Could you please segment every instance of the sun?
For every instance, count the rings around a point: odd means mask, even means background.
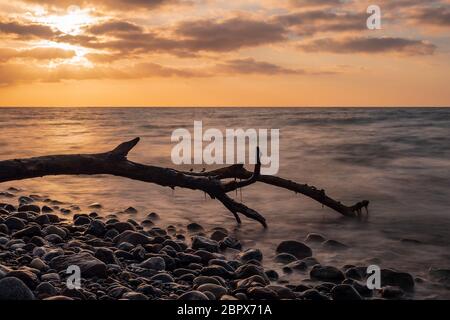
[[[91,15],[91,9],[81,9],[77,6],[69,6],[64,14],[49,14],[46,12],[35,12],[33,21],[47,25],[56,29],[65,34],[72,35],[77,35],[81,33],[83,28],[90,25],[95,23],[96,19]]]

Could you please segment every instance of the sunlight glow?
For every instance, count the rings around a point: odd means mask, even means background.
[[[81,33],[83,28],[92,24],[96,22],[96,19],[90,14],[92,10],[88,9],[81,9],[77,6],[69,6],[65,14],[61,15],[49,14],[44,11],[35,11],[32,17],[33,21],[51,26],[63,33],[71,35],[77,35]]]

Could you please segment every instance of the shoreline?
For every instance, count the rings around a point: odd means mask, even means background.
[[[373,299],[414,299],[414,288],[421,280],[408,273],[384,268],[381,273],[382,290],[371,290],[366,287],[367,266],[348,265],[341,267],[321,264],[314,257],[316,247],[312,244],[320,243],[334,250],[346,250],[345,245],[333,240],[327,240],[318,234],[310,234],[304,242],[286,239],[280,243],[276,249],[275,261],[283,266],[281,274],[274,270],[265,268],[263,253],[257,248],[245,248],[226,228],[218,227],[207,230],[197,223],[191,223],[183,228],[172,226],[160,228],[157,213],[150,213],[141,221],[130,219],[122,222],[117,215],[99,216],[95,211],[102,204],[92,204],[90,214],[74,214],[72,219],[67,219],[56,214],[60,208],[57,201],[38,206],[32,196],[21,196],[18,205],[3,203],[0,207],[0,300],[15,298],[21,299],[76,300],[153,300],[157,299],[178,300],[350,300]],[[69,289],[66,282],[72,274],[67,274],[67,268],[74,265],[81,268],[81,289]],[[303,280],[295,282],[284,281],[282,275],[301,272]],[[443,269],[434,275],[438,277],[448,276]],[[124,212],[135,212],[135,208],[129,208]],[[16,290],[5,290],[9,286]]]

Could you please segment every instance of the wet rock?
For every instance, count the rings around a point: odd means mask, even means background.
[[[89,225],[91,223],[91,219],[87,216],[83,215],[76,215],[73,217],[77,216],[74,221],[74,225],[78,226]]]
[[[335,283],[343,281],[345,278],[344,274],[338,269],[334,267],[330,266],[325,266],[315,265],[310,272],[310,277],[317,280],[335,282]]]
[[[227,248],[233,249],[240,250],[242,249],[242,245],[240,242],[240,241],[233,237],[228,236],[221,241],[220,242],[220,246],[221,250],[225,250]]]
[[[266,278],[262,277],[258,275],[254,275],[249,277],[242,280],[238,280],[236,283],[236,288],[240,290],[246,290],[253,287],[257,287],[258,286],[263,287],[270,284],[270,281]]]
[[[197,290],[204,293],[207,291],[207,292],[211,292],[214,296],[216,300],[218,300],[224,295],[228,293],[228,290],[222,286],[220,285],[208,283],[209,284],[204,284],[200,286],[199,286]]]
[[[318,291],[314,289],[309,289],[305,291],[302,294],[303,299],[313,301],[325,301],[329,300],[329,298]]]
[[[74,265],[78,266],[81,270],[82,275],[85,277],[98,277],[102,278],[106,277],[106,267],[105,263],[100,260],[96,258],[91,254],[86,252],[64,256],[60,256],[53,258],[50,262],[50,267],[54,269],[59,271],[63,270],[67,270],[68,266]]]
[[[106,264],[111,264],[120,265],[120,263],[119,261],[112,250],[107,248],[101,247],[99,248],[97,248],[94,255],[95,257],[96,258],[100,260]]]
[[[263,259],[263,255],[260,249],[247,249],[247,250],[239,254],[238,257],[241,261],[245,263],[251,260],[255,260],[261,262]]]
[[[381,289],[381,296],[386,299],[400,299],[405,295],[404,291],[399,288],[400,287],[391,286],[387,286]]]
[[[138,210],[133,207],[128,207],[124,212],[127,214],[137,214],[138,212]]]
[[[136,230],[134,225],[128,222],[117,222],[115,223],[110,224],[109,223],[108,228],[112,227],[111,228],[116,230],[120,233],[119,234],[125,231],[129,230],[134,231]]]
[[[143,301],[148,300],[148,297],[141,293],[133,292],[128,292],[124,294],[123,293],[122,299],[137,301]]]
[[[20,270],[15,270],[11,271],[6,274],[6,277],[14,277],[20,279],[27,286],[31,289],[34,290],[38,283],[39,283],[37,275],[30,270],[28,269],[18,269]]]
[[[296,299],[296,296],[294,292],[290,289],[286,287],[277,285],[270,285],[265,288],[272,290],[273,291],[274,291],[279,299],[288,299],[293,300],[291,299]]]
[[[95,209],[101,209],[102,207],[103,206],[99,203],[93,203],[89,205],[88,208]]]
[[[359,268],[355,267],[351,267],[345,271],[345,276],[348,278],[361,281],[363,278],[364,280],[364,275]]]
[[[97,220],[93,220],[90,224],[88,228],[85,233],[88,234],[93,235],[97,237],[103,237],[107,231],[105,223],[104,223],[101,221]]]
[[[151,257],[143,262],[139,265],[140,267],[157,271],[162,271],[166,269],[165,261],[163,258],[159,257]]]
[[[58,291],[51,283],[47,282],[41,282],[36,288],[36,292],[37,292],[39,297],[42,298],[54,296],[58,294]]]
[[[181,295],[178,299],[179,300],[186,301],[205,300],[209,300],[207,296],[203,293],[199,291],[190,291]]]
[[[265,273],[270,280],[272,281],[276,281],[280,278],[279,277],[278,273],[274,270],[269,270],[265,271]]]
[[[247,291],[247,295],[250,299],[257,300],[277,300],[278,296],[276,292],[266,287],[265,288],[257,287],[253,287],[255,288],[251,288]]]
[[[23,205],[19,206],[18,211],[19,212],[29,212],[40,213],[41,211],[40,207],[36,205],[26,204],[27,205]]]
[[[142,245],[149,244],[151,243],[150,238],[141,233],[129,230],[127,230],[114,238],[114,243],[119,244],[125,242],[129,243],[136,246],[137,245],[141,244]]]
[[[433,280],[441,282],[441,283],[450,284],[450,269],[444,269],[434,268],[430,268],[429,270],[429,274],[430,276]]]
[[[287,253],[291,254],[297,258],[297,259],[301,259],[312,256],[312,251],[309,247],[302,243],[297,241],[293,241],[292,240],[288,241],[284,241],[279,244],[276,250],[277,253]]]
[[[390,269],[382,269],[381,272],[381,283],[383,287],[386,286],[395,286],[399,287],[404,290],[409,291],[413,290],[415,285],[414,280],[414,279],[410,274],[402,272],[398,272]]]
[[[30,267],[38,270],[43,271],[48,269],[48,265],[43,261],[39,258],[36,258],[32,260],[29,265],[30,265]]]
[[[45,205],[44,205],[41,210],[43,214],[44,213],[52,213],[54,210],[51,208]]]
[[[160,273],[151,277],[150,280],[155,282],[168,283],[174,282],[174,280],[170,274],[166,273]]]
[[[154,212],[151,213],[150,212],[147,216],[147,220],[148,219],[152,221],[159,220],[160,218],[158,214]]]
[[[194,279],[193,283],[195,287],[198,287],[204,284],[212,284],[219,285],[223,284],[215,277],[205,276],[199,276]]]
[[[345,284],[341,284],[343,285],[338,285],[334,287],[331,291],[331,295],[333,300],[362,300],[362,299],[358,292],[353,287],[353,286]]]
[[[260,266],[252,265],[248,264],[240,267],[235,271],[236,278],[239,279],[245,279],[254,275],[257,275],[261,277],[267,281],[269,280],[266,275],[263,268]]]
[[[4,224],[0,224],[0,233],[7,234],[9,234],[9,230],[8,226]]]
[[[197,223],[191,223],[187,225],[187,230],[192,233],[201,232],[205,231],[204,230],[204,228],[200,225]]]
[[[9,230],[22,230],[25,226],[25,224],[21,219],[13,217],[9,217],[9,218],[5,220],[4,224],[8,227]]]
[[[217,230],[213,232],[210,237],[211,239],[216,241],[219,242],[225,239],[228,235],[229,234],[220,230]]]
[[[0,300],[33,300],[35,299],[34,295],[30,289],[26,286],[24,282],[17,278],[13,277],[7,277],[0,280]]]
[[[201,274],[205,276],[218,276],[225,279],[229,279],[233,277],[233,273],[224,268],[224,267],[216,265],[211,265],[213,266],[208,266],[201,269]]]
[[[19,238],[28,237],[39,236],[43,233],[41,233],[41,228],[36,225],[35,225],[28,227],[16,232],[11,236],[14,238]]]
[[[50,224],[50,220],[48,216],[46,215],[41,215],[39,216],[38,216],[33,220],[37,223],[42,226],[45,225],[46,225]]]
[[[299,271],[303,271],[307,269],[308,267],[306,263],[302,261],[295,261],[288,264],[287,267],[293,270]]]
[[[291,254],[287,253],[280,253],[275,257],[275,261],[279,263],[286,264],[296,261],[297,261],[297,258]]]
[[[118,231],[114,229],[111,229],[105,232],[107,233],[104,234],[104,238],[107,239],[113,239],[119,235],[119,232]]]
[[[315,233],[311,233],[309,234],[308,234],[305,240],[305,242],[316,243],[322,243],[322,242],[326,241],[325,237],[320,234]]]
[[[345,250],[349,248],[348,246],[342,243],[335,240],[326,240],[322,245],[324,248],[336,250]]]
[[[192,248],[195,250],[203,249],[209,252],[219,252],[219,245],[216,241],[200,236],[196,236],[192,238]]]
[[[42,281],[52,281],[56,282],[56,283],[61,281],[60,277],[58,273],[48,273],[41,276],[41,278]]]

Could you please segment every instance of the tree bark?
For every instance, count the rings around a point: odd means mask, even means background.
[[[0,161],[0,182],[18,180],[55,175],[92,175],[103,174],[123,177],[155,184],[173,189],[177,187],[202,191],[206,193],[212,198],[221,202],[234,216],[237,222],[241,224],[240,214],[257,221],[267,228],[266,219],[257,212],[243,204],[236,201],[226,194],[232,191],[246,187],[257,182],[261,182],[303,194],[344,215],[350,217],[359,216],[363,207],[367,209],[368,201],[364,201],[349,207],[342,204],[327,196],[324,191],[307,185],[300,184],[274,176],[260,175],[261,164],[259,160],[259,148],[257,152],[258,157],[254,172],[250,172],[241,165],[235,165],[204,173],[184,172],[168,168],[140,164],[128,160],[127,155],[141,139],[137,138],[121,144],[113,150],[109,152],[94,154],[58,155]],[[242,179],[239,181],[229,181],[229,179]]]

